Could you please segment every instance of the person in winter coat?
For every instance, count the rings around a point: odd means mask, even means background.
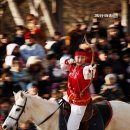
[[[10,62],[10,58],[15,57],[16,57],[19,62],[21,63],[22,67],[25,67],[25,62],[22,56],[21,55],[20,50],[20,46],[18,44],[14,43],[11,43],[7,45],[6,50],[6,55],[5,60],[7,64],[9,60]]]
[[[20,47],[20,50],[21,54],[25,61],[27,61],[30,56],[38,56],[39,59],[43,60],[45,57],[45,51],[41,45],[37,43],[36,43],[35,39],[35,35],[33,35],[28,32],[28,33],[25,34],[25,44]]]
[[[12,79],[15,84],[15,86],[19,86],[22,90],[26,90],[26,85],[30,82],[30,78],[29,74],[27,70],[27,68],[23,68],[21,62],[16,58],[14,58],[12,62],[12,65],[10,69],[12,75]]]
[[[101,86],[100,96],[101,95],[107,99],[108,100],[124,100],[124,95],[119,83],[118,84],[117,75],[116,74],[110,73],[111,74],[107,74],[104,79],[105,79],[105,83]]]

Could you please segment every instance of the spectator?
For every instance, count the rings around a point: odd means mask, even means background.
[[[107,32],[106,27],[101,26],[100,21],[98,18],[94,18],[93,17],[92,22],[91,24],[93,24],[89,26],[91,27],[87,27],[91,29],[87,29],[90,34],[89,34],[92,39],[95,38],[97,39],[101,37],[105,37],[103,38],[107,37]]]
[[[41,61],[38,57],[34,56],[33,56],[29,57],[29,58],[26,65],[27,65],[27,67],[31,82],[32,81],[34,81],[38,83],[38,87],[40,91],[39,90],[39,95],[42,96],[45,94],[50,94],[51,89],[50,88],[51,84],[50,82],[50,78],[48,74],[47,75],[46,71],[42,65]]]
[[[112,67],[114,73],[118,75],[123,75],[124,74],[124,70],[123,65],[121,62],[120,55],[119,56],[118,51],[114,50],[108,55],[108,62]]]
[[[18,130],[37,130],[35,125],[30,121],[28,121],[20,123]]]
[[[38,88],[38,84],[36,82],[32,82],[30,83],[26,86],[27,90],[28,93],[32,95],[38,95],[38,90],[39,92]]]
[[[111,73],[112,74],[107,74],[105,77],[105,84],[102,85],[101,89],[100,94],[108,100],[123,100],[124,99],[124,95],[122,91],[122,90],[117,82],[117,78],[115,74]]]
[[[25,32],[25,27],[21,25],[17,25],[19,26],[16,26],[16,31],[14,37],[13,42],[18,44],[20,46],[24,44],[25,42],[24,36]]]
[[[39,23],[39,18],[32,14],[28,14],[28,15],[26,19],[26,27],[29,31],[30,33],[36,36],[37,37],[35,37],[37,42],[44,46],[45,42],[45,38],[46,38],[44,31],[42,30],[42,26],[40,22]]]
[[[54,52],[56,56],[57,59],[60,59],[63,54],[63,50],[65,46],[65,41],[66,40],[62,39],[61,34],[60,32],[55,32],[53,38],[54,42],[55,41],[53,45],[52,45],[50,50]]]
[[[37,43],[36,43],[35,39],[35,35],[33,35],[28,32],[28,33],[25,34],[25,44],[20,47],[20,50],[21,54],[25,61],[27,61],[30,56],[38,56],[39,59],[43,60],[45,57],[45,51],[41,45]]]
[[[97,43],[96,46],[97,50],[100,51],[110,52],[111,48],[110,44],[109,43],[106,38],[99,38]]]
[[[0,105],[0,125],[2,125],[8,115],[12,105],[10,101],[11,100],[9,100],[5,98],[3,98],[3,100],[1,104]]]
[[[12,79],[16,85],[20,86],[22,90],[26,90],[26,85],[30,80],[30,78],[26,68],[23,68],[21,62],[16,58],[14,58],[12,65],[10,70],[12,75]]]
[[[60,83],[65,80],[67,79],[67,73],[63,71],[60,67],[59,63],[57,62],[59,62],[56,57],[54,53],[49,55],[48,54],[48,59],[49,63],[48,68],[48,73],[50,77],[50,81],[52,85],[52,89],[59,89]]]
[[[4,65],[3,63],[4,68],[11,67],[13,63],[13,59],[16,57],[13,55],[9,55],[11,56],[6,56],[5,59]]]
[[[1,69],[2,65],[4,62],[6,54],[6,47],[9,43],[9,39],[7,34],[0,34],[0,67]]]
[[[114,25],[117,31],[118,35],[120,38],[124,38],[125,36],[125,32],[126,34],[125,29],[126,29],[124,25],[123,27],[121,24],[121,18],[118,18],[114,19]]]
[[[2,68],[2,73],[0,78],[1,82],[0,80],[1,84],[0,87],[1,85],[2,97],[8,97],[8,98],[12,96],[13,95],[13,91],[17,91],[19,89],[15,88],[14,90],[14,84],[12,78],[11,72],[10,71],[10,67],[6,67],[8,68]]]
[[[51,96],[49,100],[53,102],[57,102],[58,100],[58,91],[55,89],[53,89],[51,93]]]
[[[7,45],[6,49],[6,53],[7,57],[6,55],[5,60],[6,61],[8,62],[9,58],[13,58],[15,56],[17,59],[17,61],[18,59],[21,64],[23,68],[24,66],[25,68],[25,62],[22,56],[21,55],[19,45],[15,43],[11,43]],[[11,64],[10,63],[10,65],[11,65]]]
[[[34,16],[36,15],[30,14],[29,14],[26,19],[26,26],[28,30],[29,30],[31,34],[37,34],[41,33],[40,22],[39,24],[38,17]]]
[[[26,86],[27,90],[28,93],[32,95],[38,95],[42,97],[42,98],[49,99],[50,98],[50,94],[49,93],[45,93],[45,91],[42,95],[41,92],[39,91],[41,91],[39,87],[39,84],[36,82],[32,82],[30,83]],[[43,87],[44,87],[44,86],[43,85]]]
[[[29,74],[31,78],[31,81],[38,81],[42,78],[44,71],[44,69],[42,65],[42,61],[38,58],[40,57],[34,56],[30,56],[27,61],[26,66],[28,70]]]
[[[108,39],[109,43],[111,46],[112,50],[114,50],[118,51],[119,55],[122,48],[121,42],[120,41],[120,37],[118,35],[117,29],[115,28],[115,24],[114,26],[113,24],[109,26],[108,31]]]
[[[105,67],[108,66],[109,68],[108,63],[108,59],[107,61],[108,58],[107,53],[103,51],[98,51],[97,60],[97,65],[98,63],[97,70],[97,74],[96,72],[97,75],[95,80],[94,78],[94,82],[93,82],[96,93],[99,93],[100,92],[100,88],[101,86],[104,82],[104,74],[105,76],[104,71]]]
[[[85,32],[83,29],[82,31],[81,24],[77,24],[74,29],[67,33],[69,34],[67,34],[70,38],[69,52],[69,53],[72,57],[73,56],[75,52],[79,47],[79,46],[83,41],[84,36]]]
[[[126,97],[129,102],[130,100],[130,53],[129,49],[122,51],[122,55],[121,60],[122,58],[122,65],[124,66],[121,66],[125,69],[124,70],[123,80],[121,80],[122,82],[121,81],[122,88]]]

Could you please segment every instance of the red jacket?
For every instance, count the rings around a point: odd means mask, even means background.
[[[70,67],[68,79],[68,88],[67,93],[69,98],[69,102],[73,104],[80,105],[86,105],[90,102],[91,98],[89,93],[89,89],[88,91],[89,87],[90,79],[86,80],[84,78],[83,74],[83,70],[84,66],[76,66],[73,64],[71,65],[70,66]],[[85,90],[81,95],[82,90],[84,90],[84,88]],[[85,89],[86,88],[87,86],[87,89]]]

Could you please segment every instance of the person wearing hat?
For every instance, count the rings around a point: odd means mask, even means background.
[[[35,39],[36,36],[32,34],[29,33],[31,32],[27,32],[24,37],[25,37],[25,44],[21,46],[20,45],[20,50],[21,54],[25,61],[27,61],[30,56],[38,56],[39,59],[43,60],[44,59],[46,55],[45,56],[45,51],[43,47],[38,43],[36,41],[36,37]]]
[[[38,93],[38,84],[36,82],[32,82],[30,83],[25,87],[27,88],[27,92],[32,95],[37,95]]]
[[[8,60],[7,61],[11,58],[15,56],[19,61],[20,62],[21,62],[22,67],[25,67],[25,62],[20,52],[20,46],[18,44],[14,43],[11,43],[7,45],[6,48],[6,54],[5,61]],[[7,58],[8,59],[6,59],[6,58]]]
[[[70,103],[71,107],[71,113],[69,119],[68,118],[67,130],[78,130],[80,125],[80,123],[82,119],[87,106],[91,101],[91,97],[89,92],[89,88],[92,76],[93,74],[93,78],[95,75],[96,65],[92,66],[93,65],[86,65],[86,51],[79,49],[79,50],[75,52],[75,54],[74,59],[70,58],[71,59],[60,59],[60,64],[62,69],[69,71],[68,76],[68,82],[67,95],[66,95],[63,97],[66,101]]]
[[[117,76],[116,74],[112,73],[108,74],[107,74],[104,79],[105,81],[105,82],[101,87],[100,95],[101,95],[107,99],[108,100],[124,100],[125,96],[124,98],[124,94],[118,81]]]

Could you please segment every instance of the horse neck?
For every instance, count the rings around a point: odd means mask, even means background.
[[[36,97],[32,97],[31,103],[30,107],[31,105],[31,109],[28,110],[31,111],[32,115],[32,121],[37,125],[40,123],[47,117],[51,114],[58,108],[58,104],[54,103],[51,103],[51,102],[41,98],[37,96]]]

